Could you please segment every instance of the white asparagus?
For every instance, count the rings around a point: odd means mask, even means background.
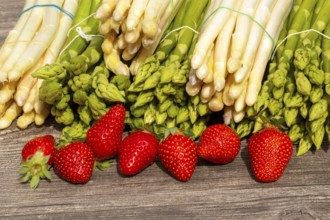
[[[127,29],[128,31],[133,30],[135,29],[137,25],[141,22],[141,19],[143,15],[148,4],[149,0],[133,0],[131,7],[128,13],[126,23]]]
[[[17,118],[17,122],[16,123],[18,128],[23,129],[25,129],[31,124],[35,121],[35,117],[36,115],[35,111],[32,111],[28,112],[23,112],[23,114]]]
[[[209,73],[208,68],[208,62],[211,56],[211,55],[215,54],[212,52],[214,49],[214,44],[212,43],[207,52],[204,60],[202,64],[196,71],[196,75],[200,80],[204,80],[207,77]]]
[[[210,100],[215,93],[216,91],[214,87],[214,83],[212,82],[210,83],[204,83],[202,86],[200,94],[201,98],[208,100]]]
[[[209,109],[213,112],[217,112],[221,111],[224,107],[224,104],[222,98],[222,92],[216,92],[208,103],[208,105]]]
[[[0,70],[0,82],[3,82],[8,80],[8,73],[17,63],[18,58],[22,54],[33,38],[39,27],[44,15],[44,8],[38,7],[32,9],[27,21],[22,30],[17,40],[17,42],[13,48],[9,56],[1,67]],[[36,4],[46,4],[50,2],[47,0],[36,0]]]
[[[115,40],[117,36],[117,33],[114,31],[110,31],[106,36],[105,34],[105,38],[103,42],[101,48],[102,46],[102,51],[106,54],[110,54],[113,49],[114,48],[116,43]]]
[[[209,83],[213,82],[214,85],[214,66],[215,58],[214,53],[215,55],[215,51],[214,47],[211,51],[210,56],[207,60],[207,67],[208,71],[207,75],[203,80],[204,83]]]
[[[197,95],[200,91],[202,87],[203,83],[202,81],[198,79],[196,83],[195,84],[191,84],[189,80],[186,84],[186,85],[185,89],[187,93],[189,96],[193,96]]]
[[[253,23],[252,27],[251,28],[248,40],[241,62],[240,68],[234,73],[235,77],[235,82],[238,83],[242,81],[249,73],[251,71],[259,45],[265,30],[259,26],[265,27],[269,19],[272,12],[273,7],[276,2],[276,0],[263,0],[259,4],[255,14],[254,18],[257,23]]]
[[[8,72],[8,81],[15,81],[19,79],[26,71],[32,67],[47,49],[53,40],[59,25],[60,21],[60,16],[61,12],[57,9],[53,7],[48,7],[44,9],[44,13],[45,13],[42,25],[37,33],[31,42],[25,50],[22,55],[18,57],[19,62],[14,66],[12,70]],[[52,4],[57,5],[61,7],[64,0],[52,0]]]
[[[14,97],[15,101],[19,106],[23,106],[27,99],[29,95],[31,89],[36,82],[38,80],[30,75],[40,67],[44,65],[54,63],[60,52],[64,44],[67,37],[67,33],[70,28],[72,23],[72,19],[68,16],[66,14],[62,13],[60,20],[60,24],[58,29],[57,29],[55,38],[47,49],[45,53],[32,68],[27,71],[18,83]],[[63,9],[67,11],[72,14],[76,14],[75,13],[78,7],[78,0],[68,0],[64,2]]]
[[[104,58],[106,67],[115,74],[118,75],[127,75],[128,77],[129,73],[130,75],[128,66],[121,61],[120,57],[120,53],[118,49],[117,48],[113,48],[110,54],[104,54]]]
[[[226,75],[227,75],[227,62],[229,55],[229,50],[231,43],[231,37],[234,30],[237,18],[237,12],[232,11],[229,18],[223,29],[217,37],[215,44],[215,49],[214,76],[214,84],[216,91],[220,91],[224,88]],[[242,0],[237,0],[234,9],[238,11],[242,3]]]
[[[0,103],[0,118],[1,118],[9,107],[13,101],[13,99],[9,100],[8,102],[4,103]]]
[[[250,74],[247,90],[246,103],[248,106],[252,106],[256,101],[259,92],[261,88],[262,79],[271,53],[274,47],[273,43],[268,36],[264,34],[260,44],[252,70]],[[279,34],[288,15],[291,9],[291,3],[284,0],[279,0],[275,6],[268,23],[266,27],[267,32],[271,35],[275,42],[277,41]]]
[[[142,26],[142,30],[145,36],[152,38],[157,34],[159,23],[160,18],[161,18],[165,11],[167,7],[172,7],[170,6],[169,5],[169,0],[150,0],[147,6],[143,17]]]
[[[12,99],[15,92],[16,87],[17,83],[16,81],[14,82],[12,82],[6,81],[1,88],[0,93],[0,103],[4,104],[5,103]]]
[[[237,98],[234,105],[234,108],[236,112],[240,112],[244,110],[242,109],[245,109],[246,105],[245,100],[247,92],[247,80],[244,84],[243,82],[242,88],[243,87],[241,92]]]
[[[125,34],[125,39],[127,43],[131,43],[132,44],[136,42],[139,38],[142,33],[141,34],[142,24],[140,21],[136,26],[135,29],[131,30],[128,30]]]
[[[242,111],[238,112],[237,113],[234,109],[233,114],[233,119],[235,123],[238,123],[242,121],[244,117],[246,112],[244,108]]]
[[[38,91],[37,82],[32,88],[26,101],[22,107],[23,108],[23,112],[27,112],[25,113],[32,111],[34,108],[34,104],[36,99],[38,99],[37,95]]]
[[[234,81],[231,85],[229,89],[229,93],[228,93],[231,98],[236,100],[242,93],[245,86],[246,86],[249,76],[249,74],[247,74],[243,80],[241,82],[237,83]]]
[[[231,11],[227,9],[223,8],[221,8],[214,13],[214,15],[209,18],[210,20],[206,24],[205,28],[200,34],[192,57],[191,64],[192,68],[197,69],[201,66],[204,61],[207,51],[215,40],[218,35],[226,23]],[[221,7],[232,8],[234,8],[235,2],[236,1],[230,0],[223,0],[221,4]]]
[[[25,73],[25,75],[18,81],[16,89],[14,96],[14,99],[18,106],[23,106],[27,100],[31,91],[31,90],[37,81],[38,80],[34,77],[32,77],[32,73],[34,72],[42,66],[44,65],[44,59],[39,59],[38,63],[35,66]]]
[[[226,125],[229,125],[231,121],[233,118],[234,110],[233,106],[225,106],[224,108],[224,112],[223,116],[224,122]]]
[[[22,108],[17,105],[16,102],[13,101],[2,117],[0,119],[0,129],[4,129],[9,127],[16,118],[21,114],[22,110]]]
[[[125,39],[124,33],[122,33],[117,37],[116,41],[117,39],[117,44],[119,49],[124,50],[127,46],[127,41]]]
[[[59,55],[67,38],[67,34],[71,27],[72,23],[72,19],[67,15],[63,13],[61,13],[60,18],[59,25],[55,34],[55,38],[47,49],[44,56],[44,61],[43,65],[53,63]],[[79,0],[65,0],[64,4],[63,5],[63,9],[72,14],[75,15],[78,8]]]
[[[35,118],[35,124],[39,126],[43,124],[50,113],[50,105],[46,105],[46,106],[42,108],[42,112],[40,113],[36,113]]]
[[[0,66],[3,65],[3,64],[11,53],[14,46],[21,32],[29,17],[31,13],[31,10],[24,12],[26,10],[35,4],[35,0],[26,0],[23,9],[23,14],[21,14],[15,26],[12,30],[10,30],[6,38],[1,47],[0,52]]]
[[[132,75],[136,75],[139,66],[145,59],[153,54],[157,47],[165,30],[166,30],[168,26],[172,21],[173,17],[171,19],[171,15],[173,12],[174,16],[178,11],[183,2],[183,0],[173,0],[173,7],[172,5],[168,7],[167,8],[165,12],[160,21],[159,28],[160,28],[155,38],[154,42],[152,42],[152,45],[149,45],[148,48],[143,47],[139,52],[135,58],[133,60],[129,68]]]
[[[234,78],[232,74],[231,74],[227,76],[226,81],[225,88],[224,86],[223,93],[223,101],[226,106],[230,106],[234,105],[235,99],[232,98],[229,93],[230,89],[230,88],[233,84],[234,82]]]
[[[105,20],[109,18],[109,16],[111,16],[119,0],[103,0],[103,1],[101,5],[96,11],[95,15],[94,16],[95,18],[101,20]]]
[[[49,109],[50,105],[48,105],[48,104],[44,102],[39,99],[39,94],[40,88],[42,84],[43,80],[42,79],[38,79],[37,83],[36,84],[36,99],[35,99],[33,104],[32,104],[34,109],[37,115],[38,114],[44,114],[45,110]]]
[[[120,23],[124,18],[127,14],[132,2],[132,0],[120,0],[116,5],[116,6],[114,10],[112,16],[114,20]]]
[[[250,32],[253,21],[251,18],[253,18],[257,7],[259,3],[259,0],[243,0],[243,2],[238,15],[235,30],[232,36],[232,40],[230,56],[228,59],[227,64],[227,69],[229,73],[233,73],[238,70],[240,63],[241,58],[244,52]]]

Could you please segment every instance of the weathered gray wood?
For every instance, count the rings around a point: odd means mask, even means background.
[[[330,157],[323,149],[314,154],[310,152],[301,157],[293,157],[288,166],[283,177],[275,183],[262,184],[255,181],[251,174],[246,148],[246,141],[242,141],[242,148],[240,154],[232,163],[222,166],[215,166],[200,160],[191,181],[184,183],[180,182],[171,177],[162,167],[158,161],[141,173],[133,177],[123,177],[118,174],[115,161],[112,167],[104,171],[95,171],[90,182],[85,185],[72,185],[60,179],[52,172],[53,178],[51,182],[42,181],[38,189],[32,190],[25,184],[20,184],[18,172],[21,158],[20,153],[24,143],[35,136],[49,133],[54,134],[57,139],[61,129],[50,119],[43,127],[30,126],[27,130],[18,130],[14,124],[8,129],[0,131],[0,219],[172,219],[286,219],[330,219]],[[18,1],[2,0],[0,7],[0,41],[2,43],[9,29],[15,24],[24,1]],[[324,148],[329,148],[329,143],[324,143]]]

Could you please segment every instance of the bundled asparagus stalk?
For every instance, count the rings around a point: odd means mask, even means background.
[[[192,72],[191,76],[186,88],[189,95],[193,96],[198,94],[203,102],[208,104],[210,110],[215,112],[225,110],[225,122],[228,123],[232,118],[236,122],[240,122],[246,114],[246,106],[254,105],[255,97],[258,93],[266,67],[272,51],[283,25],[292,7],[292,2],[284,0],[268,0],[264,1],[252,0],[240,0],[236,1],[224,0],[222,1],[215,1],[212,6],[212,11],[205,21],[200,33],[198,41],[191,60]]]
[[[153,55],[149,57],[139,66],[137,74],[134,77],[132,83],[128,89],[128,93],[127,98],[130,103],[130,114],[128,122],[132,129],[139,129],[148,128],[157,135],[161,135],[165,128],[179,127],[185,131],[191,131],[196,139],[206,127],[206,123],[209,115],[207,105],[201,102],[198,96],[188,97],[185,91],[185,85],[189,77],[190,61],[198,36],[193,30],[199,30],[200,24],[200,20],[206,13],[209,1],[205,0],[199,1],[190,0],[184,2],[180,8],[171,26],[173,31],[162,41]]]
[[[30,75],[41,66],[48,64],[54,63],[67,37],[66,34],[71,26],[72,22],[72,16],[76,14],[79,0],[58,0],[54,1],[44,0],[28,0],[25,4],[23,11],[15,26],[9,33],[4,43],[1,48],[0,59],[0,82],[4,84],[0,89],[0,129],[8,128],[17,117],[17,127],[24,129],[33,122],[38,125],[43,124],[49,113],[49,106],[42,102],[38,98],[38,90],[41,83]],[[35,5],[44,5],[47,4],[52,5],[48,7],[37,7],[31,8]],[[63,11],[58,10],[63,7]]]
[[[298,144],[298,148],[297,155],[302,155],[309,151],[314,145],[316,149],[320,149],[322,142],[327,131],[329,137],[329,109],[330,97],[326,87],[329,83],[328,53],[329,47],[329,40],[318,33],[329,34],[329,25],[330,16],[328,12],[330,5],[330,0],[324,1],[302,1],[301,5],[297,6],[289,18],[285,27],[280,35],[282,39],[288,34],[294,34],[289,36],[283,46],[276,51],[275,58],[270,64],[269,71],[267,78],[262,85],[260,94],[257,96],[256,103],[247,109],[247,117],[237,126],[237,130],[241,137],[248,135],[261,129],[265,117],[275,123],[284,126],[292,141]],[[295,34],[296,32],[309,30],[300,34]]]
[[[129,75],[130,73],[128,61],[132,61],[136,59],[134,65],[131,69],[132,73],[135,74],[139,65],[144,59],[153,54],[164,32],[167,28],[183,1],[181,0],[155,0],[151,1],[147,0],[124,0],[120,1],[114,0],[104,0],[102,4],[97,11],[95,17],[100,20],[101,20],[100,31],[106,38],[102,46],[103,51],[105,55],[105,63],[108,69],[117,74]],[[137,55],[139,53],[142,55]]]

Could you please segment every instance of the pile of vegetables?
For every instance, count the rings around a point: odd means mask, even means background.
[[[319,149],[327,133],[330,140],[329,96],[330,92],[330,23],[330,0],[184,0],[55,0],[26,1],[23,11],[15,27],[9,34],[0,51],[0,129],[7,128],[16,119],[18,128],[25,128],[34,122],[38,125],[42,124],[50,113],[63,128],[60,140],[62,146],[74,140],[85,140],[87,130],[113,106],[121,102],[126,108],[126,122],[130,130],[146,129],[157,135],[162,135],[166,129],[177,127],[190,134],[196,140],[207,127],[213,112],[220,112],[226,124],[230,124],[242,138],[260,130],[266,122],[282,126],[295,144],[299,146],[297,155],[302,155],[314,146]],[[46,7],[32,7],[40,4]]]

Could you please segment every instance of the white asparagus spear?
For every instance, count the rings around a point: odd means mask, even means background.
[[[35,4],[35,0],[26,0],[23,9],[24,14],[21,14],[15,26],[12,30],[10,30],[0,50],[0,66],[3,64],[10,54],[24,26],[30,15],[31,11],[32,10],[29,10],[25,12],[24,11],[31,7]]]
[[[14,66],[12,70],[8,72],[8,81],[16,81],[29,69],[34,65],[51,44],[53,40],[59,25],[60,21],[60,16],[61,12],[57,9],[53,7],[47,7],[44,11],[45,14],[42,25],[37,33],[31,42],[25,50],[21,56],[19,56],[17,65]],[[52,4],[58,5],[60,7],[62,6],[63,0],[52,0]]]
[[[247,90],[246,103],[248,106],[252,106],[256,101],[259,91],[260,91],[262,79],[271,53],[274,47],[273,43],[268,36],[264,34],[259,48],[256,57],[249,79]],[[271,35],[275,42],[277,41],[279,34],[283,26],[284,22],[288,15],[290,11],[291,7],[291,2],[283,0],[278,0],[272,13],[266,28],[267,32]]]

